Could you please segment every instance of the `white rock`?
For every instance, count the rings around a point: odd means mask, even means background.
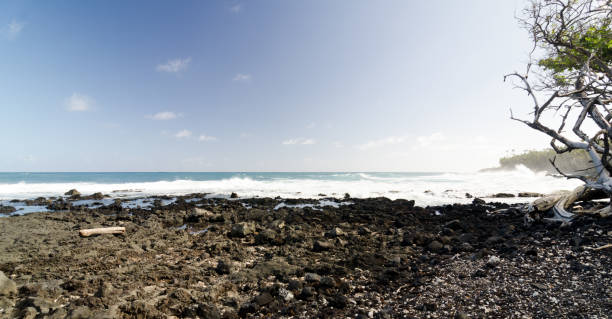
[[[281,296],[284,300],[288,302],[289,301],[293,299],[294,297],[293,293],[286,289],[282,288],[280,288],[279,291],[279,296]]]
[[[17,290],[16,283],[7,277],[5,275],[1,270],[0,273],[0,295],[5,295],[16,294]]]
[[[501,259],[499,257],[495,256],[490,256],[490,257],[487,262],[487,265],[492,267],[496,267],[501,261]]]

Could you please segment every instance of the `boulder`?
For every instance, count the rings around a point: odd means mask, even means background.
[[[280,241],[276,241],[277,235],[278,234],[274,231],[269,229],[265,229],[255,236],[255,243],[259,245],[272,244],[280,244]]]
[[[273,296],[269,293],[267,292],[265,292],[255,297],[254,302],[261,307],[270,303],[274,300]]]
[[[92,318],[93,314],[91,310],[87,307],[85,306],[82,306],[75,308],[72,310],[67,318],[74,319],[79,319]]]
[[[486,264],[488,267],[493,268],[497,267],[500,264],[501,260],[499,257],[492,255],[494,256],[490,256]]]
[[[317,252],[326,251],[331,249],[333,245],[329,242],[326,241],[316,240],[313,245],[313,251]]]
[[[306,273],[305,276],[305,281],[308,282],[316,282],[316,283],[320,282],[321,278],[321,276],[317,274],[313,273]]]
[[[279,296],[284,300],[287,302],[291,301],[294,297],[293,293],[290,291],[284,288],[280,288],[278,292]]]
[[[230,196],[230,198],[237,198],[240,197],[236,194],[238,193],[232,192]]]
[[[544,195],[539,193],[531,192],[520,192],[519,194],[518,192],[518,197],[543,197]]]
[[[486,202],[483,200],[479,198],[474,198],[474,200],[472,202],[473,205],[484,205]]]
[[[11,206],[6,206],[0,205],[0,215],[4,214],[8,214],[12,213],[16,211],[15,207]]]
[[[209,218],[214,215],[213,213],[205,209],[196,207],[192,211],[187,217],[184,221],[191,223],[196,223],[202,220],[208,219]]]
[[[215,269],[216,272],[221,275],[225,274],[229,274],[231,271],[231,263],[227,261],[220,260],[217,265]]]
[[[444,247],[442,243],[439,242],[434,240],[428,245],[428,249],[433,252],[438,252],[442,251],[443,247]]]
[[[506,193],[498,193],[496,194],[491,196],[491,197],[496,198],[514,198],[515,196],[514,194]]]
[[[333,238],[345,235],[345,234],[340,228],[336,227],[335,227],[326,233],[327,238],[328,237],[329,237]]]
[[[96,200],[100,200],[104,199],[104,195],[100,192],[97,192],[91,195],[92,200],[93,199]]]
[[[233,237],[244,237],[255,232],[255,226],[250,223],[242,222],[233,225],[231,231],[230,236]]]
[[[82,195],[81,194],[78,190],[74,189],[72,189],[68,191],[63,195],[74,197]]]

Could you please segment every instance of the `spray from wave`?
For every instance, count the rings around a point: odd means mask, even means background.
[[[450,203],[466,203],[472,200],[466,197],[466,192],[476,197],[485,197],[502,192],[507,193],[530,192],[547,193],[563,189],[571,189],[580,184],[579,182],[532,172],[524,166],[511,171],[468,173],[337,173],[333,174],[277,173],[267,175],[263,173],[242,173],[232,177],[206,180],[183,179],[166,181],[103,183],[93,181],[67,182],[21,182],[0,184],[0,199],[22,199],[40,197],[59,196],[69,189],[77,189],[83,194],[90,194],[100,192],[116,197],[137,197],[153,195],[181,195],[193,193],[208,193],[212,196],[224,197],[234,192],[244,197],[316,198],[321,196],[342,197],[348,192],[352,197],[362,198],[383,196],[392,199],[402,198],[415,200],[418,205],[434,205]],[[504,201],[525,201],[517,198]]]

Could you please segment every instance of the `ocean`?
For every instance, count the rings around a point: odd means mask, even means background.
[[[270,197],[297,198],[344,197],[346,192],[352,197],[362,198],[383,196],[392,199],[414,199],[419,206],[471,202],[466,193],[476,197],[486,197],[500,192],[508,193],[529,192],[548,193],[559,190],[569,190],[578,186],[580,182],[533,172],[523,166],[511,171],[462,173],[420,172],[387,173],[373,172],[176,172],[34,172],[30,173],[20,172],[0,173],[0,200],[21,199],[29,199],[40,197],[59,196],[71,189],[76,189],[85,195],[100,192],[116,197],[144,197],[152,195],[181,195],[193,193],[208,193],[210,197],[228,197],[233,191],[241,197]],[[527,201],[523,198],[503,199],[506,202],[516,202]]]

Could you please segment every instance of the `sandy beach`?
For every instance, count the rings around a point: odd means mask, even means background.
[[[570,226],[539,221],[526,226],[517,206],[497,203],[416,208],[413,201],[379,198],[338,200],[334,206],[317,206],[318,200],[244,199],[203,199],[196,196],[184,196],[163,207],[159,198],[151,209],[123,208],[117,203],[95,208],[69,207],[69,211],[37,213],[0,218],[0,270],[8,277],[0,282],[0,318],[9,318],[416,318],[607,318],[612,310],[611,249],[597,249],[611,242],[610,220],[579,216]],[[112,226],[126,227],[125,235],[78,236],[79,229]]]

